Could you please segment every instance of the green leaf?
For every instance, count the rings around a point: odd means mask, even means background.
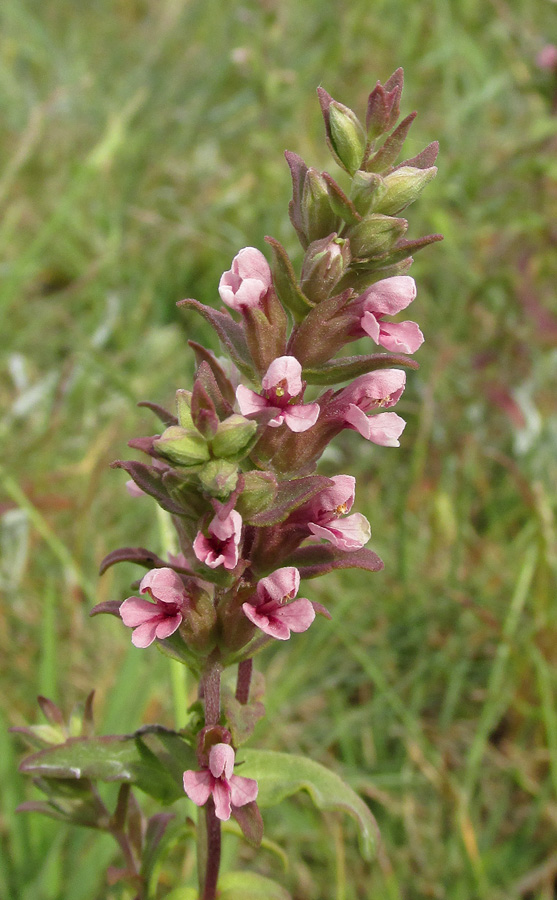
[[[300,506],[321,491],[331,487],[332,481],[324,476],[308,476],[279,483],[277,491],[272,507],[268,509],[251,516],[250,523],[259,527],[271,526],[282,522]]]
[[[310,384],[333,385],[346,380],[350,380],[361,375],[380,369],[396,366],[404,366],[414,369],[419,368],[419,364],[406,355],[377,353],[366,355],[344,357],[321,366],[304,368],[302,374],[303,378]]]
[[[378,829],[374,817],[366,804],[338,775],[316,762],[305,757],[272,751],[258,750],[244,750],[241,755],[246,762],[242,769],[242,774],[257,780],[259,787],[257,802],[262,808],[273,806],[300,790],[306,790],[317,807],[322,810],[343,810],[355,819],[359,827],[363,856],[368,859],[372,857],[378,836]]]
[[[20,767],[22,772],[47,779],[88,779],[109,782],[125,782],[134,784],[146,793],[164,803],[170,803],[183,795],[182,776],[184,771],[197,765],[194,751],[178,733],[167,730],[160,726],[149,726],[131,735],[84,738],[70,738],[63,744],[43,750],[24,759]]]
[[[219,900],[292,900],[291,895],[277,883],[256,873],[244,871],[240,872],[228,872],[219,879],[218,890]],[[174,898],[172,900],[189,900],[188,896]]]
[[[384,565],[381,559],[374,552],[367,548],[363,548],[353,551],[344,551],[330,545],[311,545],[299,548],[283,561],[283,565],[291,565],[297,568],[302,579],[307,579],[320,576],[335,569],[358,568],[373,572],[380,571]]]

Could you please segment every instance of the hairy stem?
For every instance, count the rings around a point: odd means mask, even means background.
[[[237,701],[244,705],[248,703],[253,664],[252,658],[250,658],[240,662],[238,666],[237,683],[235,696]]]
[[[221,851],[221,825],[220,820],[216,817],[213,799],[210,797],[205,808],[207,844],[207,862],[204,886],[202,900],[215,900],[219,872]]]

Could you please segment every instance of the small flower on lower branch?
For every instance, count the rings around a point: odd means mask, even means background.
[[[225,743],[218,743],[210,748],[208,768],[200,771],[189,770],[184,772],[183,779],[185,794],[198,806],[203,806],[212,794],[215,806],[215,813],[218,818],[224,821],[228,820],[235,807],[241,807],[256,800],[258,790],[258,786],[255,780],[233,774],[235,755],[233,748]]]
[[[162,640],[172,635],[179,627],[190,604],[190,599],[182,581],[175,571],[166,567],[149,570],[140,583],[140,594],[148,593],[155,602],[153,603],[136,596],[128,597],[120,606],[119,613],[125,625],[134,629],[131,642],[138,648],[145,648],[151,645],[155,639]]]
[[[302,395],[304,386],[301,377],[302,368],[298,360],[291,356],[282,356],[272,362],[262,380],[262,395],[257,393],[242,385],[237,388],[236,394],[240,410],[245,416],[270,408],[277,408],[277,415],[267,423],[271,427],[276,428],[284,423],[292,432],[305,432],[314,425],[319,415],[319,407],[317,403],[291,403]]]
[[[293,567],[283,567],[258,582],[255,595],[250,602],[245,602],[242,606],[245,615],[265,633],[279,640],[288,640],[291,632],[300,633],[306,631],[315,619],[316,610],[330,618],[329,614],[321,604],[314,603],[305,598],[294,599],[299,589],[300,577],[298,570]]]

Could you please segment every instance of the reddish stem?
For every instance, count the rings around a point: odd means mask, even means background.
[[[250,658],[240,662],[238,666],[236,694],[235,692],[236,700],[244,705],[248,703],[253,665],[253,660]]]
[[[201,900],[216,900],[216,892],[219,873],[221,850],[221,825],[220,820],[216,817],[213,799],[210,797],[205,806],[207,838],[207,861],[205,881]]]

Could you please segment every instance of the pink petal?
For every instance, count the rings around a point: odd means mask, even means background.
[[[373,313],[367,310],[362,316],[359,324],[363,331],[373,339],[376,344],[379,344],[380,330],[379,322]]]
[[[287,625],[281,622],[273,616],[259,613],[256,607],[245,602],[242,607],[245,614],[250,621],[264,632],[270,636],[280,640],[287,640],[290,636],[290,630]]]
[[[345,518],[330,522],[327,526],[321,526],[309,522],[309,528],[312,533],[327,540],[340,549],[350,551],[362,548],[369,540],[371,536],[371,531],[369,523],[365,516],[359,513],[355,513]]]
[[[213,789],[214,783],[214,778],[208,770],[198,771],[189,770],[184,772],[183,779],[184,790],[187,796],[198,806],[203,806],[207,801]]]
[[[395,413],[382,413],[369,418],[369,440],[379,445],[391,447],[396,447],[400,446],[399,438],[403,431],[406,425],[405,421]]]
[[[359,300],[364,302],[364,308],[379,315],[394,315],[407,307],[416,298],[416,285],[414,279],[409,276],[394,276],[375,283],[365,291]]]
[[[301,364],[295,357],[289,356],[283,356],[274,360],[270,365],[265,375],[262,380],[262,385],[263,389],[269,391],[276,387],[281,381],[285,381],[290,397],[295,397],[301,392],[302,388],[301,374],[302,370]]]
[[[319,404],[315,403],[295,405],[286,407],[283,412],[284,420],[288,428],[293,432],[297,433],[306,431],[313,426],[319,417],[320,409]]]
[[[369,440],[369,420],[366,414],[357,406],[355,404],[351,404],[345,412],[344,417],[345,422],[352,426],[356,430],[365,438]]]
[[[423,335],[418,325],[410,320],[402,323],[391,323],[381,322],[379,343],[388,350],[392,352],[413,353],[420,347],[424,340]]]
[[[215,813],[218,818],[226,822],[230,818],[231,812],[230,787],[220,779],[216,779],[212,793],[215,805]]]
[[[232,510],[225,516],[217,515],[212,520],[209,526],[209,531],[219,540],[223,541],[232,538],[237,545],[239,543],[242,526],[242,517],[236,510]]]
[[[211,566],[212,564],[208,562],[208,559],[214,560],[215,554],[211,542],[200,530],[193,541],[193,548],[196,558],[201,562]]]
[[[298,591],[300,582],[300,576],[298,570],[294,567],[282,567],[270,575],[260,580],[257,586],[257,594],[260,603],[267,601],[267,596],[278,603],[287,598],[291,599],[295,597]]]
[[[245,416],[267,409],[270,405],[266,399],[243,385],[238,385],[236,392],[236,397],[240,411]]]
[[[340,392],[338,399],[342,401],[348,401],[360,407],[365,413],[379,406],[388,407],[394,405],[400,397],[404,389],[406,381],[406,375],[404,371],[399,369],[385,369],[360,376]]]
[[[267,291],[267,287],[264,282],[256,278],[244,278],[234,296],[235,304],[233,308],[240,310],[242,307],[247,308],[255,308],[260,306],[260,302]],[[229,303],[230,307],[233,304]]]
[[[228,780],[232,774],[234,768],[235,754],[233,749],[229,744],[219,743],[212,746],[209,755],[209,767],[212,774],[215,778],[219,778],[224,774]]]
[[[132,634],[132,642],[135,647],[143,649],[146,648],[152,644],[156,637],[156,633],[159,622],[156,620],[142,624],[135,628]]]
[[[130,496],[136,498],[141,496],[145,496],[145,492],[140,488],[138,486],[134,481],[130,479],[130,480],[126,481],[125,486]]]
[[[120,615],[125,625],[133,628],[150,621],[153,617],[157,617],[158,613],[156,605],[146,600],[136,597],[131,597],[122,602],[119,608]]]
[[[258,793],[258,785],[256,780],[248,778],[242,776],[232,775],[229,780],[230,784],[230,796],[232,804],[237,807],[241,807],[255,800]]]
[[[163,640],[172,635],[177,630],[181,623],[183,618],[181,613],[176,614],[178,615],[165,617],[162,621],[160,621],[156,628],[156,639]]]
[[[311,602],[305,598],[300,598],[292,602],[279,608],[275,613],[276,618],[293,632],[298,633],[303,632],[309,628],[315,618],[315,611]]]
[[[232,263],[232,270],[238,274],[242,279],[251,278],[257,279],[263,283],[267,289],[271,286],[272,282],[271,270],[265,256],[257,248],[251,247],[246,247],[239,251]]]
[[[339,515],[349,512],[352,507],[355,496],[355,485],[356,481],[353,476],[345,475],[338,475],[331,478],[335,485],[322,491],[310,502],[316,512],[333,513]]]
[[[182,606],[187,597],[184,585],[181,579],[173,569],[166,567],[162,567],[151,570],[145,575],[140,584],[140,592],[144,593],[147,591],[158,601],[165,603],[174,603]]]

